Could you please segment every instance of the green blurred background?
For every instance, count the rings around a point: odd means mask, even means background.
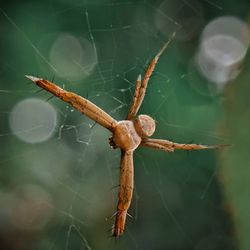
[[[238,77],[226,85],[222,91],[217,91],[216,86],[201,76],[196,68],[194,58],[199,46],[199,38],[206,24],[218,16],[233,15],[248,23],[250,7],[249,0],[229,1],[208,0],[148,1],[119,1],[47,0],[42,1],[2,1],[0,8],[1,50],[0,88],[0,249],[48,249],[52,250],[93,249],[194,249],[199,250],[250,249],[250,239],[249,130],[250,125],[249,98],[249,56],[245,58],[241,73]],[[197,152],[177,152],[170,154],[146,148],[139,148],[134,155],[135,175],[135,190],[132,205],[129,211],[133,218],[128,218],[125,235],[117,241],[110,236],[117,199],[117,189],[112,187],[118,185],[120,153],[108,146],[109,132],[55,98],[48,100],[50,95],[44,92],[37,92],[38,88],[24,78],[25,73],[50,79],[66,89],[86,97],[119,120],[125,117],[132,97],[137,76],[144,71],[147,65],[174,30],[177,36],[162,57],[150,81],[146,96],[140,112],[151,115],[157,122],[157,130],[154,137],[170,139],[186,143],[191,142],[207,144],[224,143],[233,144],[229,149]],[[52,112],[52,127],[47,137],[42,134],[42,130],[47,128],[48,114],[36,109],[37,102]],[[13,109],[22,101],[29,101],[23,110]],[[25,127],[30,119],[34,119],[37,126]]]

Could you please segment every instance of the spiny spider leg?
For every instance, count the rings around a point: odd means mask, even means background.
[[[138,77],[136,85],[135,94],[129,111],[127,117],[128,120],[132,120],[136,115],[144,99],[148,83],[149,80],[151,76],[160,57],[165,50],[169,45],[175,36],[176,33],[174,32],[167,42],[166,42],[162,48],[153,59],[150,63],[146,70],[143,80],[141,82],[141,76]]]
[[[51,93],[55,96],[70,104],[73,107],[90,118],[91,119],[95,121],[102,126],[110,130],[111,131],[113,131],[113,128],[117,125],[117,121],[100,108],[94,104],[90,101],[74,93],[67,91],[63,89],[51,82],[50,81],[39,78],[32,76],[26,75],[26,77],[32,81],[41,88]]]
[[[173,152],[176,150],[198,150],[209,149],[220,148],[229,145],[209,145],[211,146],[196,144],[183,144],[174,142],[167,140],[158,139],[144,138],[141,143],[140,146],[144,146],[162,150],[168,152]]]
[[[114,227],[113,236],[117,237],[123,234],[123,232],[125,228],[126,219],[132,198],[134,185],[134,176],[133,155],[133,150],[127,151],[125,151],[121,150],[120,176],[120,185],[118,195],[118,202],[116,216]]]

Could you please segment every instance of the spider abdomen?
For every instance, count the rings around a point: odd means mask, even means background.
[[[145,138],[151,136],[155,131],[155,122],[153,118],[147,115],[140,115],[134,119],[134,126],[138,134],[141,138]]]
[[[141,138],[136,131],[133,122],[128,120],[124,120],[117,123],[117,124],[113,131],[112,142],[114,145],[112,146],[118,147],[125,151],[134,150],[138,147],[141,142]]]

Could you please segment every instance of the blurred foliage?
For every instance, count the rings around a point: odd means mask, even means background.
[[[195,68],[194,56],[198,48],[200,35],[205,25],[213,18],[224,15],[235,15],[248,22],[250,5],[248,0],[230,1],[165,1],[169,5],[169,12],[161,14],[160,6],[164,1],[92,1],[47,0],[41,1],[1,1],[0,18],[1,41],[0,96],[0,139],[1,143],[0,164],[0,249],[185,249],[208,250],[250,249],[250,220],[249,215],[250,205],[248,197],[249,157],[248,149],[249,127],[249,57],[247,56],[241,75],[227,86],[222,93],[217,93],[215,86],[201,77]],[[172,32],[178,30],[177,37],[162,57],[150,82],[141,112],[151,115],[158,122],[155,137],[166,138],[187,143],[191,141],[204,144],[229,143],[234,146],[221,151],[179,152],[168,154],[144,148],[138,149],[135,155],[135,194],[130,212],[134,219],[128,219],[125,235],[120,239],[107,238],[114,219],[108,219],[116,209],[117,189],[110,189],[118,184],[120,151],[110,149],[108,143],[108,132],[77,112],[73,112],[66,104],[54,98],[48,102],[55,107],[60,117],[54,137],[42,143],[28,144],[18,139],[9,126],[9,117],[13,108],[19,101],[32,97],[46,100],[50,96],[44,92],[36,93],[37,89],[34,85],[25,83],[24,74],[36,75],[54,80],[57,84],[88,98],[118,119],[125,117],[133,94],[135,80]],[[97,66],[81,79],[71,79],[57,75],[50,64],[51,50],[56,39],[66,34],[81,40],[86,39],[97,51]],[[161,18],[167,29],[165,33],[157,29],[156,18]],[[72,55],[66,45],[64,54]],[[175,22],[182,24],[184,28],[180,28]],[[72,65],[79,66],[72,60]]]

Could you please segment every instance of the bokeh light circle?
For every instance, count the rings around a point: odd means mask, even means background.
[[[249,27],[244,22],[239,19],[235,17],[229,16],[224,16],[216,19],[209,23],[205,28],[203,32],[199,50],[197,54],[197,62],[198,68],[204,77],[211,81],[216,83],[221,86],[224,86],[225,83],[235,78],[239,74],[243,60],[246,54],[249,45],[250,39],[250,34]]]
[[[95,67],[97,63],[97,55],[94,46],[87,40],[83,38],[78,38],[72,35],[66,33],[62,33],[56,38],[50,50],[49,57],[51,65],[56,68],[56,72],[57,76],[71,80],[77,80],[82,79],[90,75],[92,71]]]
[[[57,113],[53,107],[53,106],[46,102],[42,100],[34,98],[29,98],[18,102],[12,110],[9,117],[9,123],[11,131],[21,140],[28,143],[37,143],[42,142],[47,140],[54,134],[57,123]]]

